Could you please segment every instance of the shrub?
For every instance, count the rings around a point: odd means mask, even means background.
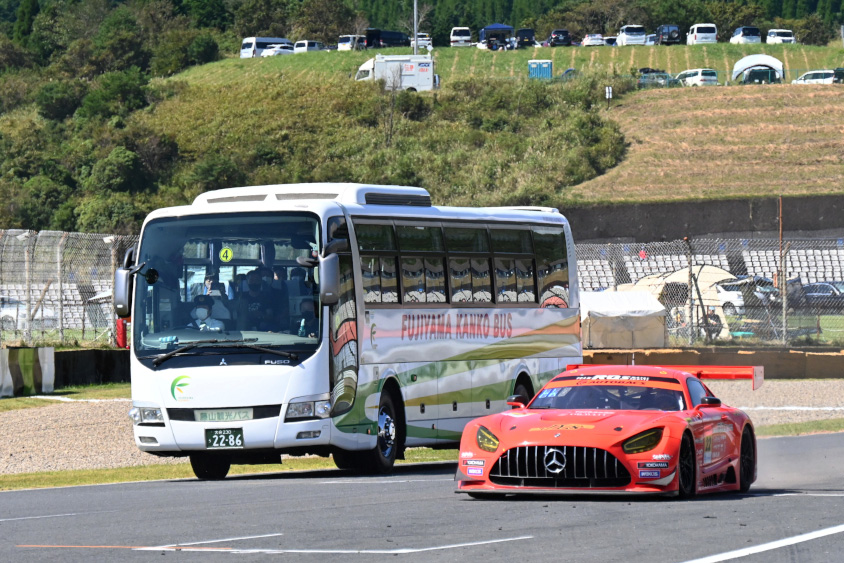
[[[431,104],[424,98],[415,92],[401,91],[396,98],[396,105],[397,109],[404,117],[413,121],[421,121],[428,117],[431,112]]]
[[[54,224],[54,215],[56,210],[66,203],[71,193],[71,189],[67,186],[58,183],[45,176],[37,175],[28,180],[23,186],[20,194],[16,199],[16,212],[24,228],[39,230],[54,228],[61,228],[66,214],[62,214]]]
[[[91,173],[83,182],[83,186],[88,193],[101,194],[108,194],[114,192],[138,192],[144,187],[144,176],[141,162],[138,155],[122,146],[114,148],[106,158],[97,161],[91,169]]]
[[[136,67],[123,71],[116,71],[105,73],[100,77],[92,91],[85,96],[79,111],[82,117],[93,117],[97,116],[106,118],[115,115],[125,117],[132,111],[146,106],[145,90],[148,81],[146,76]]]
[[[186,179],[202,191],[208,191],[241,185],[246,181],[246,176],[232,160],[225,156],[213,153],[196,163]]]
[[[189,45],[187,51],[188,59],[191,64],[203,64],[215,61],[219,59],[219,48],[217,43],[214,38],[207,34],[200,34]]]
[[[35,95],[35,101],[39,114],[48,119],[61,120],[70,116],[79,108],[87,90],[86,85],[79,81],[55,81],[43,85]]]

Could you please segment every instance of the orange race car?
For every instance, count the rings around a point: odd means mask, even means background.
[[[762,366],[654,366],[578,365],[554,377],[525,407],[515,395],[507,400],[515,409],[477,419],[466,425],[461,439],[456,492],[478,497],[511,493],[568,494],[581,491],[611,493],[627,492],[678,495],[685,499],[704,492],[747,491],[756,478],[756,439],[751,419],[742,411],[722,404],[701,380],[706,379],[753,379],[754,390],[764,382]]]

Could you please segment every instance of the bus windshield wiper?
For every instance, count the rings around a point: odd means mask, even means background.
[[[248,340],[233,339],[232,340],[222,339],[208,339],[206,340],[198,340],[187,344],[164,354],[154,356],[153,365],[157,367],[162,363],[175,356],[202,345],[207,344],[226,343],[230,342],[235,343],[243,343]],[[256,338],[247,341],[255,341],[258,339]],[[145,359],[150,357],[145,357]]]
[[[235,348],[247,348],[267,353],[278,355],[289,358],[294,360],[298,360],[298,355],[294,353],[281,350],[277,350],[251,344],[240,343],[230,347]]]

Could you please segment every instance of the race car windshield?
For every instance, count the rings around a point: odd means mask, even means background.
[[[530,405],[530,409],[597,409],[647,411],[678,411],[686,408],[682,390],[628,385],[582,385],[547,388],[540,392]]]

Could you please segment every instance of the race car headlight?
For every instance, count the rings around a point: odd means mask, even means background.
[[[499,440],[493,433],[481,425],[478,429],[476,436],[476,440],[478,445],[482,450],[490,452],[495,452],[499,445]]]
[[[163,424],[164,421],[162,412],[160,408],[134,407],[128,412],[129,416],[132,420],[134,425],[151,424]]]
[[[662,438],[663,432],[663,428],[654,428],[638,434],[630,438],[623,443],[622,448],[625,453],[631,454],[640,453],[651,450],[658,445]]]

